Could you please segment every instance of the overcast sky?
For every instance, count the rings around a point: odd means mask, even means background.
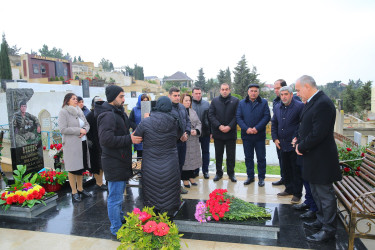
[[[283,78],[289,83],[293,83],[300,75],[307,74],[313,76],[319,85],[339,79],[345,83],[350,79],[366,81],[375,81],[375,0],[369,0],[267,0],[222,1],[218,0],[177,0],[95,1],[68,0],[62,1],[20,0],[18,1],[2,1],[0,13],[0,32],[4,32],[9,45],[21,47],[21,53],[39,50],[44,43],[51,49],[57,47],[73,56],[81,56],[84,61],[92,61],[97,65],[103,57],[112,61],[115,67],[128,65],[132,67],[136,63],[144,68],[145,76],[169,76],[178,71],[186,72],[192,79],[196,80],[199,68],[203,68],[206,78],[216,78],[219,70],[229,68],[233,71],[242,55],[246,56],[249,67],[257,66],[260,80],[267,83],[272,83],[279,78]]]

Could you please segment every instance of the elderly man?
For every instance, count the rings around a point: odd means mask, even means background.
[[[302,195],[302,182],[300,169],[297,165],[297,155],[293,146],[292,143],[293,138],[297,137],[297,133],[299,125],[300,115],[304,106],[302,102],[293,99],[293,92],[291,87],[285,86],[280,89],[280,94],[281,102],[276,104],[273,110],[274,114],[272,118],[272,138],[277,148],[280,152],[282,161],[282,174],[285,187],[285,191],[278,193],[278,196],[286,196],[293,195],[291,203],[298,204]]]
[[[302,178],[310,183],[311,191],[318,210],[316,214],[317,218],[313,223],[304,223],[304,226],[320,231],[306,238],[312,242],[320,242],[334,239],[337,227],[337,216],[336,212],[337,204],[333,186],[331,183],[342,180],[342,175],[339,167],[338,154],[333,132],[334,128],[336,112],[333,104],[329,97],[322,92],[318,90],[315,80],[310,76],[304,75],[297,80],[295,86],[297,93],[303,100],[307,100],[306,104],[302,112],[300,124],[298,132],[299,136],[296,146],[296,153],[303,156],[303,167]]]
[[[241,128],[241,137],[243,141],[243,145],[248,178],[244,183],[244,185],[248,185],[254,181],[254,148],[257,156],[258,180],[258,186],[262,187],[265,183],[264,182],[266,170],[266,149],[265,145],[266,133],[266,126],[270,119],[270,112],[267,101],[259,96],[259,84],[250,84],[248,87],[248,94],[245,99],[240,101],[236,114],[237,122]]]

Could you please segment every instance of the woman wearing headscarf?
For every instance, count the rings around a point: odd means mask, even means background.
[[[103,172],[101,162],[101,157],[102,153],[99,141],[98,132],[97,122],[97,118],[94,114],[94,107],[96,102],[104,102],[99,96],[95,96],[92,100],[92,104],[90,113],[86,117],[87,120],[90,126],[90,130],[87,134],[88,139],[89,143],[90,158],[91,168],[91,173],[93,173],[95,178],[97,187],[103,190],[108,190],[107,185],[103,184]]]
[[[134,130],[132,131],[136,130],[136,128],[141,121],[141,102],[144,101],[149,101],[149,96],[148,98],[147,94],[142,94],[138,96],[138,101],[136,105],[137,106],[133,108],[129,116],[129,119],[131,123],[131,128]],[[142,143],[138,144],[134,144],[134,150],[137,151],[137,158],[141,158],[142,157],[143,145]],[[148,117],[148,114],[145,114],[145,117]]]
[[[202,126],[198,116],[196,112],[191,108],[192,102],[192,96],[188,94],[183,94],[180,99],[182,103],[186,109],[190,120],[191,126],[191,133],[186,143],[186,157],[184,165],[183,165],[181,178],[183,181],[185,187],[190,188],[189,180],[192,186],[196,186],[197,184],[194,179],[196,174],[194,174],[195,170],[202,166],[202,160],[200,146],[199,137],[201,134],[201,130]]]
[[[143,197],[145,206],[155,206],[155,212],[167,212],[170,217],[178,210],[180,203],[180,173],[177,150],[177,141],[182,135],[179,125],[178,119],[171,114],[172,104],[168,97],[163,96],[158,99],[155,107],[151,113],[150,117],[145,119],[138,125],[134,135],[143,137],[143,149],[142,172],[143,180],[142,184],[143,188]]]
[[[82,111],[78,106],[77,96],[71,92],[65,95],[62,108],[58,116],[58,123],[59,129],[62,135],[62,143],[64,151],[63,157],[65,169],[68,173],[69,184],[70,184],[72,191],[72,201],[81,202],[81,196],[91,197],[91,194],[83,189],[83,177],[82,173],[90,168],[90,159],[87,142],[86,144],[87,137],[86,135],[90,128],[90,127]]]

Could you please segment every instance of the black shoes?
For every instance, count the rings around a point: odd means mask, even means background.
[[[203,173],[204,179],[209,179],[209,174],[208,173],[204,173],[204,175]]]
[[[72,195],[72,201],[75,202],[80,202],[81,200],[81,198],[79,194],[77,193],[73,194]]]
[[[221,178],[222,180],[222,176],[216,175],[214,179],[213,179],[215,182],[220,180]]]
[[[321,230],[322,226],[323,226],[320,222],[316,221],[309,223],[308,222],[304,222],[303,225],[308,228],[316,230]]]
[[[323,230],[320,230],[320,231],[312,235],[307,237],[307,241],[312,242],[326,242],[335,239],[335,233],[329,233]]]
[[[316,217],[316,213],[312,211],[308,211],[304,213],[299,216],[301,219],[315,219]]]
[[[284,197],[284,196],[288,196],[293,195],[285,191],[282,192],[277,194],[277,196]]]
[[[96,185],[97,188],[103,190],[104,191],[108,191],[108,186],[104,184],[100,185],[102,186]]]
[[[282,185],[284,184],[282,179],[278,180],[280,181],[272,182],[272,186],[273,185],[277,186]]]
[[[300,204],[291,206],[296,210],[301,211],[306,210],[310,208],[309,205],[305,204],[306,203],[302,203]]]
[[[84,190],[80,191],[78,191],[78,194],[82,195],[84,197],[92,197],[92,194]]]
[[[233,176],[229,176],[229,179],[233,182],[237,182],[237,180],[234,175]]]
[[[248,178],[244,183],[244,185],[248,185],[253,182],[254,182],[254,179],[252,178]]]
[[[264,179],[259,179],[258,184],[259,187],[263,187],[265,184]]]

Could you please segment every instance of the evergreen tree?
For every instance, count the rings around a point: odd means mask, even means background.
[[[79,55],[78,60],[78,62],[83,62],[83,61]]]
[[[225,71],[221,70],[220,70],[218,75],[217,76],[217,77],[219,84],[225,83],[226,82],[226,78]]]
[[[74,56],[74,58],[73,62],[76,63],[77,61],[76,56]]]
[[[356,97],[355,91],[352,84],[349,84],[343,94],[343,108],[345,112],[350,113],[354,112],[355,110],[355,95]]]
[[[230,67],[228,67],[225,72],[225,82],[229,84],[233,83],[232,82],[231,76],[231,72],[229,68]]]
[[[204,75],[203,68],[200,68],[199,71],[198,78],[197,76],[198,80],[195,82],[195,86],[200,88],[205,92],[209,91],[207,89],[207,87],[206,80]]]
[[[234,93],[244,97],[247,95],[247,86],[249,85],[250,81],[250,70],[247,66],[247,62],[245,56],[246,55],[243,55],[238,63],[236,68],[234,70]]]
[[[4,79],[11,80],[12,78],[12,74],[10,62],[8,52],[9,47],[7,43],[5,38],[5,34],[3,33],[2,37],[2,41],[0,49],[0,79]]]
[[[356,95],[356,107],[357,111],[370,110],[371,110],[371,89],[372,83],[371,81],[367,81],[360,89],[357,90]]]
[[[112,62],[111,63],[108,59],[102,58],[100,63],[99,63],[102,67],[104,71],[110,72],[110,71],[114,70],[114,68]],[[79,58],[80,60],[80,57]]]

